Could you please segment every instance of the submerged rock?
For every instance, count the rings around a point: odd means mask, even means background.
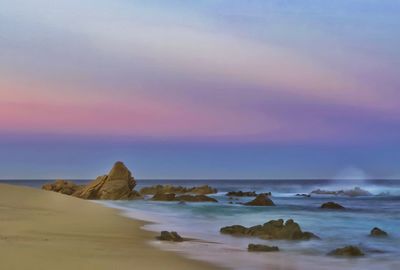
[[[71,181],[61,180],[57,180],[53,183],[49,183],[42,186],[42,189],[45,190],[52,191],[68,195],[71,195],[83,187],[82,185],[78,185]]]
[[[376,227],[372,229],[370,233],[370,236],[375,237],[386,237],[388,236],[387,232],[384,231],[377,227]]]
[[[249,244],[248,247],[248,251],[251,252],[274,252],[279,251],[279,248],[276,246],[272,246],[256,244]]]
[[[108,175],[99,176],[97,179],[91,182],[87,185],[73,194],[73,196],[80,198],[86,199],[101,200],[129,200],[134,199],[141,198],[140,194],[132,189],[136,186],[136,182],[132,176],[128,168],[121,162],[116,162],[113,167],[110,171]]]
[[[245,192],[241,191],[232,191],[225,194],[227,196],[244,197],[253,197],[257,196],[257,193],[254,191],[249,191]]]
[[[297,194],[294,196],[301,197],[311,197],[311,195],[309,194],[303,194],[305,193],[301,194],[297,193],[299,194]]]
[[[153,195],[158,193],[171,194],[169,193],[180,194],[192,194],[201,195],[212,194],[217,193],[217,189],[211,187],[207,185],[200,186],[196,187],[187,188],[182,186],[164,185],[156,185],[148,187],[144,187],[140,190],[140,194],[147,195]]]
[[[325,209],[344,209],[346,208],[341,205],[337,203],[333,202],[325,202],[327,203],[323,203],[320,208]]]
[[[346,190],[330,191],[318,189],[311,192],[312,194],[323,195],[345,196],[355,197],[360,196],[369,196],[373,195],[369,192],[360,188],[361,187],[356,187],[353,189]]]
[[[262,225],[258,225],[251,227],[245,227],[240,225],[236,225],[224,227],[220,229],[220,233],[227,234],[238,236],[255,236],[263,239],[278,240],[300,240],[319,239],[319,237],[310,232],[303,232],[298,224],[291,219],[287,220],[284,224],[283,218],[278,220],[272,220]]]
[[[250,206],[275,206],[275,205],[271,199],[265,194],[259,194],[255,199],[249,202],[245,203],[245,205]]]
[[[329,255],[336,256],[348,256],[353,257],[360,256],[364,256],[364,254],[359,247],[355,246],[344,246],[346,247],[336,249],[327,254]]]
[[[160,236],[157,237],[158,240],[162,241],[166,241],[181,242],[185,240],[178,234],[178,233],[174,231],[170,232],[166,231],[162,231],[160,235]]]
[[[184,195],[176,196],[176,194],[172,193],[168,194],[158,193],[156,194],[155,194],[151,200],[158,201],[170,201],[189,202],[218,202],[216,199],[209,197],[205,195]]]

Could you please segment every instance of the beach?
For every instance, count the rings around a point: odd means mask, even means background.
[[[208,264],[187,259],[176,253],[160,250],[147,243],[155,238],[155,233],[141,230],[145,222],[127,218],[120,215],[118,210],[105,207],[96,203],[60,194],[27,187],[0,184],[0,261],[1,269],[13,270],[18,269],[55,269],[59,270],[68,269],[94,269],[98,270],[107,269],[197,269],[201,270],[218,268]]]

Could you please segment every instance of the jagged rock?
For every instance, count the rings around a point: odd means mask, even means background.
[[[245,203],[245,205],[250,206],[275,206],[275,205],[271,199],[265,194],[259,194],[255,199],[249,202]]]
[[[153,195],[158,193],[171,194],[169,193],[180,194],[192,194],[201,195],[212,194],[217,193],[217,189],[211,187],[207,185],[200,186],[196,187],[187,188],[182,186],[164,185],[155,185],[153,186],[147,187],[143,187],[140,191],[141,194],[146,195]]]
[[[171,201],[190,202],[217,202],[217,200],[213,198],[209,197],[205,195],[184,195],[176,196],[176,194],[172,193],[168,194],[158,193],[153,196],[152,200],[159,201]]]
[[[360,196],[369,196],[373,195],[369,192],[360,188],[361,187],[356,187],[353,189],[346,190],[330,191],[318,189],[311,192],[312,194],[323,195],[345,196],[355,197]]]
[[[83,187],[83,186],[75,184],[75,183],[71,181],[61,180],[57,180],[53,183],[49,183],[42,186],[42,189],[45,190],[52,191],[68,195],[71,195]]]
[[[344,209],[346,208],[341,205],[337,203],[333,202],[325,202],[327,203],[323,203],[320,208],[325,209]]]
[[[248,251],[251,252],[274,252],[279,251],[279,248],[276,246],[272,246],[256,244],[249,244],[248,247]]]
[[[327,254],[337,256],[353,256],[351,257],[360,256],[364,256],[364,254],[359,247],[355,246],[344,246],[346,247],[336,249]]]
[[[165,241],[181,242],[185,240],[178,234],[178,233],[174,231],[170,232],[166,231],[162,231],[160,235],[160,236],[157,237],[158,240]]]
[[[377,227],[376,227],[372,229],[370,233],[370,236],[377,237],[386,237],[388,236],[387,232],[384,231]]]
[[[136,182],[132,176],[128,168],[121,162],[116,162],[111,170],[108,175],[100,176],[95,180],[91,182],[87,185],[73,194],[73,196],[80,198],[86,199],[101,200],[125,200],[136,199],[141,197],[139,193],[133,190],[136,184]]]
[[[257,193],[254,191],[249,191],[245,192],[241,191],[233,191],[226,193],[226,197],[227,196],[233,197],[231,196],[240,197],[253,197],[257,196]]]
[[[248,228],[240,225],[236,225],[224,227],[220,229],[220,233],[227,234],[238,236],[255,236],[263,239],[276,240],[308,240],[314,238],[319,239],[317,236],[310,232],[303,232],[298,224],[291,219],[287,220],[285,224],[283,218],[278,220],[272,220],[262,225],[258,225]]]

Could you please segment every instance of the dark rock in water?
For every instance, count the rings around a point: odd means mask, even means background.
[[[337,203],[333,202],[325,202],[327,203],[323,203],[320,208],[325,209],[344,209],[346,208],[341,205]]]
[[[254,191],[249,191],[245,192],[241,191],[233,191],[229,192],[225,195],[227,196],[244,197],[253,197],[257,196],[257,193]]]
[[[152,200],[157,201],[175,201],[176,197],[176,195],[172,193],[171,194],[157,193],[152,197]]]
[[[279,251],[279,248],[275,246],[271,246],[256,244],[249,244],[248,247],[248,251],[251,252],[274,252]]]
[[[354,189],[346,190],[330,191],[318,189],[311,192],[312,194],[323,195],[346,196],[354,197],[361,196],[369,196],[373,195],[369,192],[360,188],[361,187],[355,187]]]
[[[217,189],[211,187],[207,185],[200,186],[196,187],[187,188],[182,186],[164,185],[154,185],[156,186],[144,187],[140,190],[140,194],[147,195],[153,195],[158,193],[171,194],[169,193],[180,194],[192,194],[201,195],[212,194],[217,193]]]
[[[172,193],[170,194],[158,193],[153,196],[152,200],[157,201],[170,201],[189,202],[217,202],[217,200],[213,198],[209,197],[205,195],[185,195],[175,196],[177,195]]]
[[[309,194],[297,194],[294,196],[303,197],[311,197],[311,195]]]
[[[249,202],[245,203],[245,205],[250,206],[275,206],[275,205],[271,199],[265,194],[259,194],[261,195],[257,195],[257,197],[253,200]]]
[[[205,195],[180,195],[175,198],[175,200],[189,202],[218,202],[216,199],[209,197]]]
[[[71,195],[83,187],[82,185],[78,185],[71,181],[61,180],[57,180],[53,183],[49,183],[42,186],[42,189],[45,190],[52,191],[68,195]]]
[[[386,237],[388,236],[387,232],[384,231],[377,227],[376,227],[372,229],[370,233],[370,236],[377,237]]]
[[[224,227],[220,229],[220,233],[227,234],[238,236],[255,236],[263,239],[278,240],[302,240],[319,239],[319,237],[310,232],[303,232],[298,224],[291,219],[287,220],[285,224],[283,218],[278,220],[272,220],[262,225],[258,225],[251,227],[245,227],[240,225],[236,225]]]
[[[132,176],[128,168],[121,162],[116,162],[111,170],[108,175],[100,176],[95,180],[91,182],[87,185],[73,194],[74,196],[85,199],[104,200],[128,200],[141,198],[141,195],[137,192],[133,190],[136,185],[136,182]]]
[[[181,242],[185,240],[178,234],[179,233],[173,231],[171,232],[166,231],[162,231],[160,235],[160,236],[157,237],[158,240],[165,241]]]
[[[359,247],[355,246],[344,246],[346,247],[336,249],[327,254],[329,255],[336,256],[347,256],[351,257],[364,256],[364,254]]]

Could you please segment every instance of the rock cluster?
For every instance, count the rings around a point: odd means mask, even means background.
[[[42,186],[42,189],[45,190],[52,191],[68,195],[71,195],[83,187],[72,182],[72,181],[61,180],[57,180],[53,183],[49,183]]]
[[[245,205],[250,206],[275,206],[275,205],[271,199],[265,194],[259,194],[255,199],[249,202],[245,203]]]
[[[178,234],[178,233],[174,231],[170,232],[166,231],[162,231],[160,235],[160,236],[157,237],[158,240],[165,241],[181,242],[185,240]]]
[[[79,186],[69,181],[57,181],[51,184],[46,184],[41,188],[45,190],[50,190],[74,196],[79,198],[93,200],[128,200],[141,198],[140,194],[134,190],[136,182],[128,168],[121,162],[116,162],[108,175],[99,176],[97,179],[84,186]]]
[[[189,202],[218,202],[216,199],[209,197],[205,195],[190,195],[188,194],[176,196],[176,194],[172,193],[166,194],[162,193],[158,193],[153,196],[152,200],[157,201],[170,201]]]
[[[318,189],[311,192],[312,194],[323,195],[345,196],[355,197],[360,196],[369,196],[373,195],[369,192],[360,188],[361,187],[356,187],[353,189],[346,190],[330,191]]]
[[[329,255],[336,256],[349,256],[353,257],[360,256],[364,256],[364,254],[359,247],[355,246],[344,246],[346,247],[336,249],[327,254]]]
[[[241,191],[231,191],[225,194],[226,196],[235,197],[253,197],[257,196],[257,193],[254,191],[249,191],[245,192]]]
[[[341,209],[345,209],[346,208],[341,205],[337,203],[333,202],[325,202],[327,203],[323,203],[320,208],[325,209],[337,209],[337,210]]]
[[[166,194],[170,193],[179,194],[192,194],[201,195],[212,194],[217,193],[217,189],[211,187],[207,185],[200,186],[196,187],[187,188],[182,186],[164,185],[156,185],[148,187],[143,187],[139,192],[143,195],[152,195],[162,193]]]
[[[300,227],[299,224],[290,219],[285,222],[281,219],[277,220],[272,220],[262,225],[258,225],[248,228],[240,225],[236,225],[224,227],[220,229],[220,233],[227,234],[238,236],[253,236],[258,237],[263,239],[276,240],[308,240],[314,238],[319,239],[317,236],[310,232],[303,232]]]
[[[279,248],[275,246],[262,245],[258,244],[249,244],[248,247],[248,251],[251,252],[274,252],[279,251]]]
[[[388,236],[387,232],[384,231],[377,227],[376,227],[372,229],[370,233],[370,236],[375,237],[384,237]]]

